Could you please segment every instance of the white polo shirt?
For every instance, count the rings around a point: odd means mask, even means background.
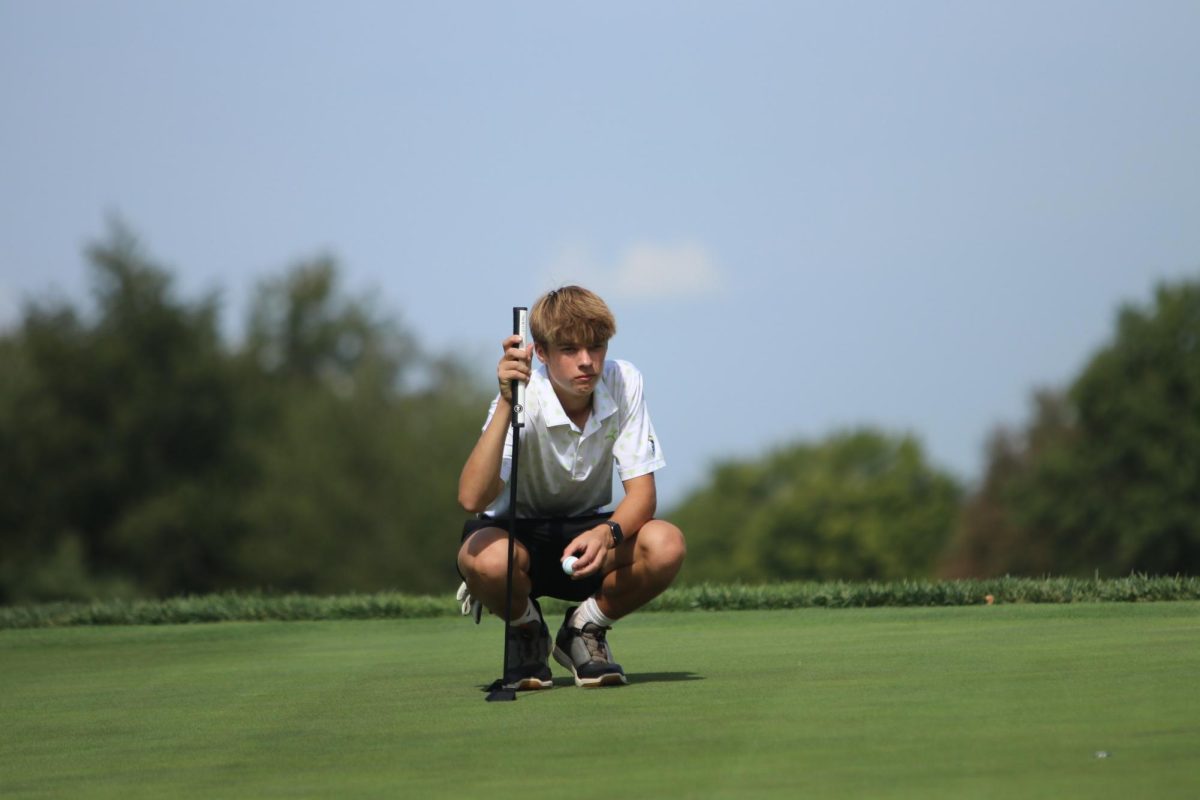
[[[631,363],[609,358],[593,393],[593,408],[582,430],[570,421],[555,392],[544,365],[539,365],[532,374],[526,390],[526,412],[519,453],[517,511],[520,518],[574,517],[594,513],[611,502],[613,464],[617,466],[619,478],[623,481],[654,472],[666,465],[644,401],[642,375]],[[484,514],[495,518],[507,514],[510,491],[507,486]],[[500,478],[507,483],[511,469],[512,430],[508,427]],[[487,420],[492,420],[500,395],[491,404]]]

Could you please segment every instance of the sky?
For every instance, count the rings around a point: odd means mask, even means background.
[[[0,327],[12,329],[29,299],[88,300],[85,249],[119,217],[175,275],[184,298],[219,291],[227,335],[236,340],[256,284],[303,260],[328,253],[338,258],[349,294],[371,297],[435,351],[460,353],[490,382],[512,309],[563,283],[582,282],[607,298],[619,321],[609,356],[631,360],[645,375],[648,404],[669,465],[658,476],[661,506],[675,503],[702,484],[712,465],[864,424],[918,437],[932,463],[970,484],[981,477],[988,433],[1027,421],[1035,388],[1066,386],[1111,336],[1122,303],[1149,304],[1158,282],[1200,278],[1200,5],[1193,2],[651,2],[105,2],[0,0]]]

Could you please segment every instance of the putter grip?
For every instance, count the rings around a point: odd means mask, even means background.
[[[528,309],[524,307],[513,307],[513,333],[520,336],[521,340],[518,346],[525,347],[529,339],[528,322]],[[515,424],[519,427],[523,427],[525,418],[525,401],[526,383],[522,381],[515,381],[513,386]]]

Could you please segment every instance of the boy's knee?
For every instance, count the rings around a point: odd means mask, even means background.
[[[679,570],[686,556],[686,542],[681,530],[672,523],[656,519],[649,522],[638,532],[639,546],[643,551],[647,564],[657,571],[667,572],[672,575]]]
[[[458,565],[460,571],[470,584],[478,581],[488,583],[507,580],[507,535],[503,530],[493,529],[478,532],[465,542],[459,552]]]

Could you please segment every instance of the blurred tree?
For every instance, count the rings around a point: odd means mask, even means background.
[[[1025,432],[1015,432],[1002,427],[993,432],[987,446],[987,464],[983,481],[965,501],[959,523],[938,570],[939,576],[951,578],[1012,574],[1039,575],[1054,573],[1057,555],[1049,538],[1033,536],[1030,531],[1018,525],[1010,501],[1014,486],[1047,453],[1061,447],[1074,433],[1070,403],[1065,393],[1041,390],[1034,394],[1034,418]]]
[[[250,533],[242,545],[238,560],[255,582],[276,588],[316,592],[402,588],[409,591],[446,592],[455,582],[453,555],[463,515],[456,503],[457,474],[474,440],[483,399],[466,381],[454,360],[429,358],[396,320],[375,311],[370,301],[347,298],[339,289],[335,264],[326,258],[295,267],[283,279],[264,282],[253,303],[245,356],[261,377],[257,418],[249,437],[259,472],[244,506]]]
[[[477,434],[486,400],[454,358],[428,356],[396,320],[339,291],[336,264],[327,257],[304,263],[259,287],[243,347],[231,352],[220,340],[215,298],[184,303],[174,295],[170,273],[147,258],[126,228],[114,223],[107,239],[89,250],[95,309],[86,315],[61,302],[29,306],[18,331],[0,338],[0,602],[203,592],[235,587],[311,591],[373,590],[449,591],[457,581],[452,561],[463,516],[454,499],[458,472]]]
[[[369,299],[351,299],[341,293],[336,263],[332,259],[325,257],[296,265],[282,277],[261,282],[253,301],[245,349],[256,365],[266,375],[311,385],[322,384],[344,395],[354,392],[354,381],[370,381],[366,391],[384,392],[402,389],[406,378],[425,361],[413,336],[395,320],[377,311]]]
[[[1120,311],[1114,340],[1096,354],[1063,397],[1040,405],[1024,440],[1014,437],[1006,452],[992,452],[984,485],[971,501],[947,563],[946,573],[975,575],[1057,573],[1070,574],[1193,573],[1200,571],[1200,282],[1160,286],[1150,309],[1127,304]],[[975,513],[990,507],[992,524]]]
[[[174,298],[168,273],[145,258],[129,231],[114,223],[107,241],[90,249],[96,305],[95,321],[86,321],[63,304],[27,307],[21,329],[5,348],[3,409],[0,413],[0,470],[6,477],[0,517],[6,536],[0,591],[6,599],[82,596],[101,586],[110,592],[136,585],[152,592],[199,590],[211,586],[215,575],[226,574],[228,546],[240,530],[222,499],[238,479],[233,447],[234,394],[216,328],[216,301],[210,297],[191,306]]]
[[[953,478],[927,465],[919,443],[909,436],[898,437],[867,429],[833,435],[819,444],[798,444],[775,452],[756,462],[718,464],[709,485],[692,494],[672,516],[682,527],[689,539],[688,580],[887,579],[927,575],[950,533],[958,507],[959,489]]]

